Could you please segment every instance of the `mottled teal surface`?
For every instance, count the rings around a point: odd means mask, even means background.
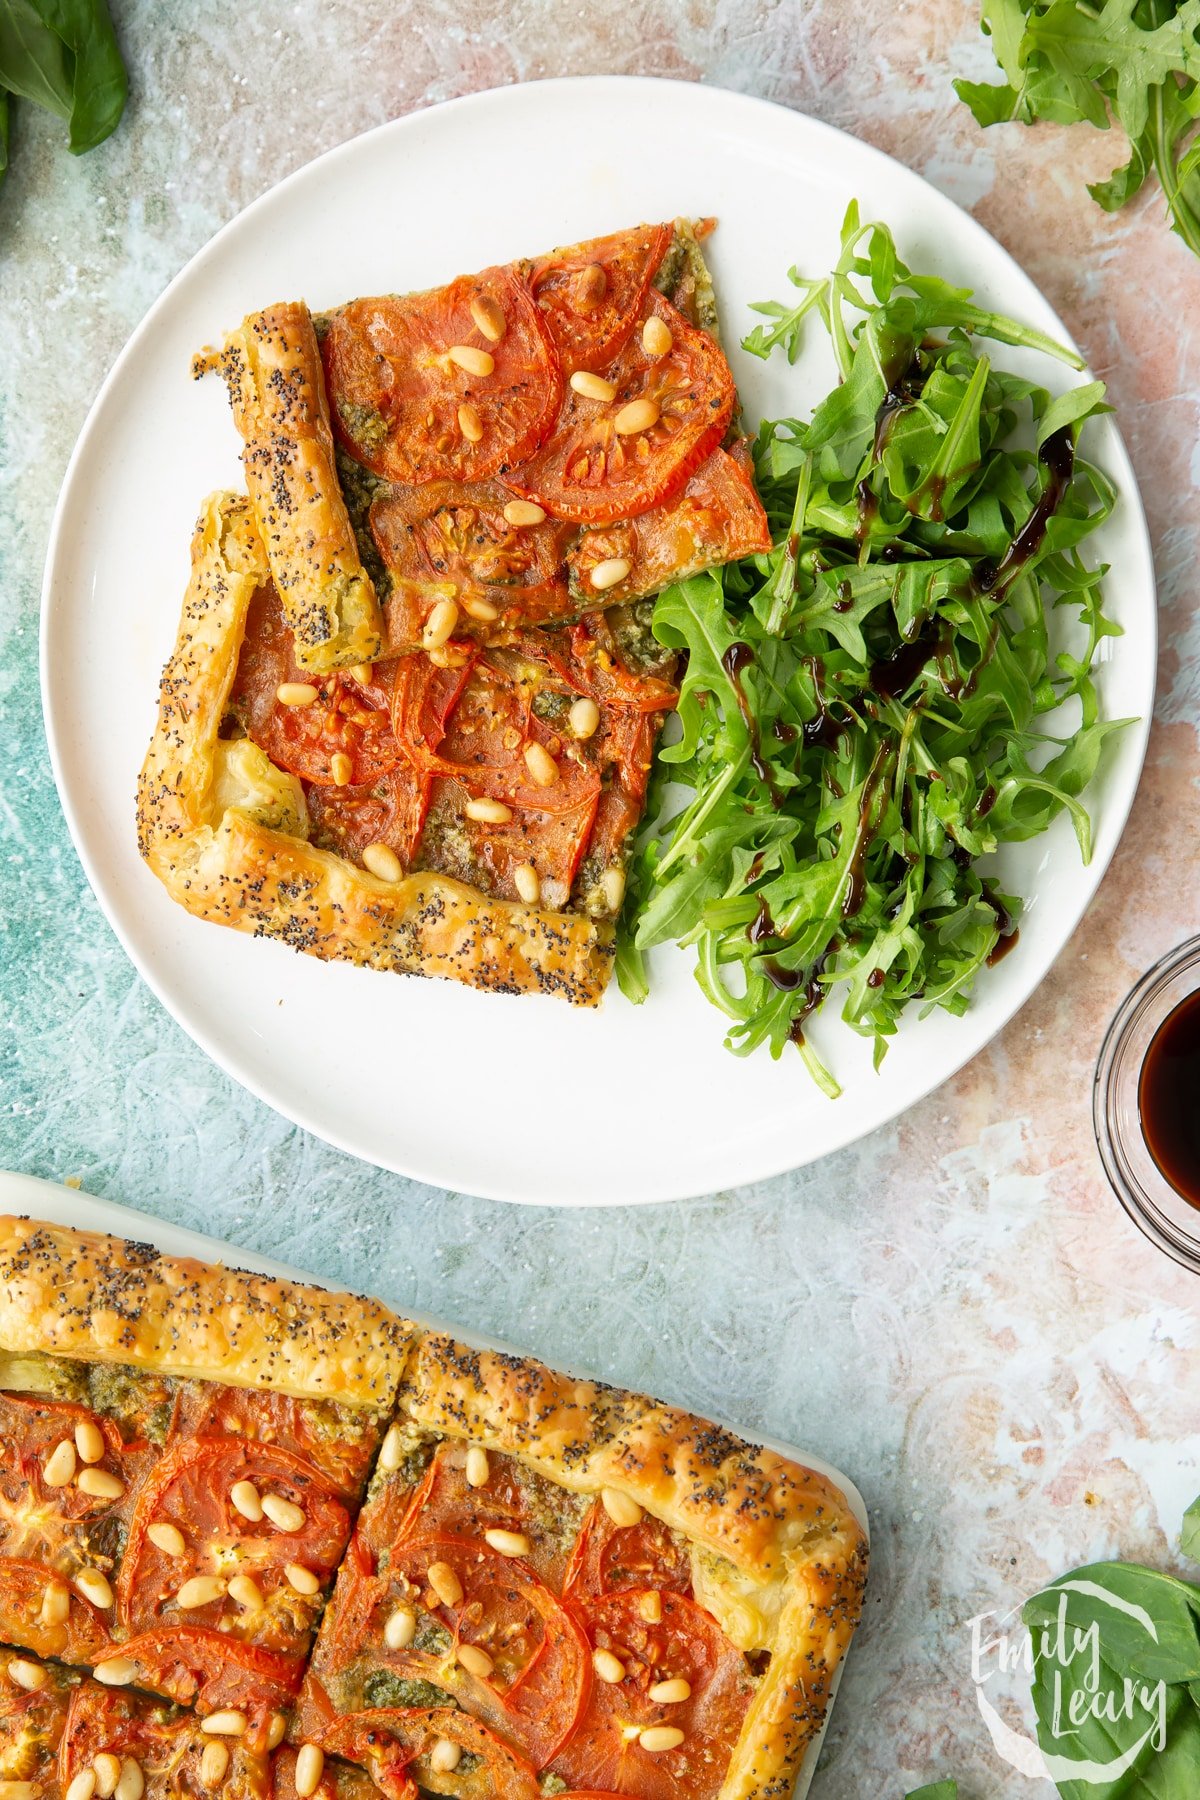
[[[1199,314],[1200,270],[1164,233],[1151,200],[1115,222],[1093,209],[1081,186],[1115,162],[1120,146],[1010,128],[983,138],[952,98],[949,76],[987,69],[972,7],[938,0],[905,9],[727,0],[557,6],[550,0],[374,0],[353,6],[116,1],[133,78],[132,110],[115,141],[81,162],[66,157],[53,122],[20,109],[0,224],[0,1165],[61,1179],[288,1260],[815,1449],[858,1479],[875,1519],[875,1568],[867,1615],[815,1792],[818,1800],[900,1795],[919,1779],[957,1771],[980,1798],[1048,1791],[1005,1768],[992,1749],[973,1700],[968,1620],[987,1607],[1006,1608],[1071,1562],[1114,1553],[1170,1561],[1181,1511],[1200,1486],[1196,1288],[1133,1234],[1103,1183],[1089,1129],[1089,1080],[1104,1022],[1136,972],[1198,924],[1193,874],[1200,809],[1195,610],[1200,352],[1180,323]],[[1147,777],[1126,845],[1080,933],[1041,992],[984,1057],[905,1119],[819,1167],[757,1188],[673,1207],[569,1214],[511,1209],[426,1189],[364,1167],[289,1126],[218,1073],[149,995],[105,925],[69,844],[46,758],[36,675],[38,590],[52,506],[70,450],[100,380],[139,317],[169,277],[242,205],[321,149],[411,107],[505,80],[595,70],[701,76],[804,107],[877,141],[968,205],[1025,261],[1111,382],[1148,497],[1166,605],[1162,698]]]

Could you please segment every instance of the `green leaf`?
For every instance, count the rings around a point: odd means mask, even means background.
[[[70,122],[69,147],[74,154],[84,153],[108,137],[119,122],[127,97],[127,77],[105,0],[0,0],[0,86],[31,100]]]
[[[1196,1498],[1188,1508],[1184,1514],[1180,1540],[1183,1553],[1192,1561],[1200,1562],[1200,1498]]]
[[[1036,440],[1038,449],[1056,432],[1066,427],[1080,425],[1085,419],[1113,410],[1104,403],[1106,388],[1102,381],[1092,381],[1067,391],[1052,401],[1039,420]]]
[[[957,1800],[958,1792],[958,1783],[953,1780],[943,1780],[933,1784],[926,1785],[917,1790],[913,1790],[906,1796],[906,1800]]]
[[[9,138],[10,128],[10,94],[6,91],[0,88],[0,184],[1,186],[8,167]]]
[[[959,77],[952,84],[958,96],[969,108],[980,125],[986,127],[1011,120],[1014,116],[1018,98],[1016,90],[1009,86],[972,82]]]

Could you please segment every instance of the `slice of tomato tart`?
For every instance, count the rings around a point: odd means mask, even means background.
[[[143,1247],[8,1219],[0,1229],[0,1638],[94,1670],[112,1688],[134,1685],[259,1727],[296,1695],[324,1598],[344,1551],[384,1429],[405,1351],[405,1328],[371,1303],[161,1256]]]

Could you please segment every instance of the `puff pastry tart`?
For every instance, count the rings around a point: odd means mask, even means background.
[[[358,300],[315,319],[296,301],[254,314],[195,366],[224,371],[243,442],[248,496],[210,496],[193,539],[192,578],[138,795],[141,852],[176,900],[194,913],[320,956],[595,1004],[608,980],[631,840],[642,813],[655,738],[675,698],[673,657],[653,640],[645,597],[700,567],[769,548],[769,532],[733,422],[736,393],[716,336],[712,289],[695,229],[684,222],[633,230],[458,280],[429,294]]]
[[[474,1800],[536,1800],[543,1794],[671,1800],[786,1800],[858,1617],[866,1571],[865,1537],[839,1489],[814,1472],[694,1416],[406,1323],[374,1303],[162,1255],[147,1246],[6,1218],[0,1228],[0,1633],[15,1651],[0,1658],[0,1785],[0,1799],[141,1800],[139,1781],[296,1800],[353,1800],[377,1787],[390,1800],[447,1794]],[[115,1785],[127,1759],[141,1771]]]

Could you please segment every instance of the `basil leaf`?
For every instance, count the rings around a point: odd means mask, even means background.
[[[1184,1513],[1181,1534],[1181,1546],[1183,1553],[1193,1561],[1200,1562],[1200,1498],[1196,1498]]]
[[[127,95],[126,74],[105,0],[0,0],[0,87],[32,101],[69,122],[69,147],[75,155],[88,151],[110,135],[122,115]]]

